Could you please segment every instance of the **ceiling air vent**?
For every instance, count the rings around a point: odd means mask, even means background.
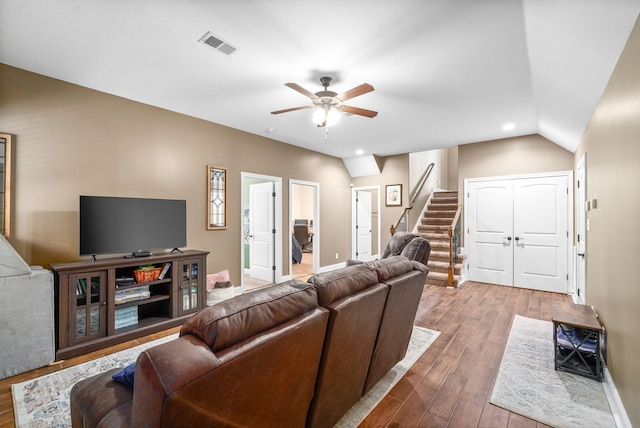
[[[233,54],[237,49],[237,48],[231,45],[215,35],[210,32],[208,32],[198,40],[200,42],[210,46],[219,51],[227,55]]]

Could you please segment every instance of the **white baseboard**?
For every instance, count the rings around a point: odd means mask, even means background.
[[[340,262],[342,263],[338,263],[331,265],[320,267],[318,273],[321,273],[331,271],[337,269],[346,267],[346,262]]]
[[[617,428],[632,428],[632,425],[625,410],[612,378],[609,373],[608,369],[604,368],[604,377],[603,388],[614,418],[615,423]]]

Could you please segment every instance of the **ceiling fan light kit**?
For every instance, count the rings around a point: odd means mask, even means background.
[[[352,89],[341,94],[328,90],[332,78],[324,76],[320,80],[324,90],[315,93],[315,94],[295,83],[285,83],[285,85],[304,95],[312,100],[312,105],[303,106],[274,111],[270,112],[273,114],[278,114],[310,108],[319,107],[320,109],[315,112],[312,120],[319,127],[331,126],[337,123],[340,117],[340,111],[371,118],[376,116],[378,112],[345,105],[342,103],[347,100],[374,91],[373,86],[367,83],[362,84]]]
[[[325,126],[329,127],[337,124],[340,119],[340,115],[338,111],[334,108],[330,106],[326,106],[321,110],[316,110],[313,115],[312,120],[319,128]]]

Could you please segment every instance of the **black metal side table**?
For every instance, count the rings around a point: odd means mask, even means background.
[[[571,304],[560,302],[555,302],[553,308],[553,313],[552,317],[554,332],[555,369],[587,377],[599,381],[603,381],[603,356],[606,352],[604,343],[605,335],[605,330],[600,324],[597,316],[591,307],[585,305]]]

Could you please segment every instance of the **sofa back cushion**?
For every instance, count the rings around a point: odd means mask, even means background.
[[[292,280],[277,285],[241,295],[205,309],[192,316],[186,321],[181,330],[180,335],[192,334],[204,342],[214,352],[230,347],[249,338],[301,315],[318,306],[317,290],[310,284],[297,280]]]
[[[347,267],[319,274],[309,278],[308,282],[316,286],[318,294],[318,301],[321,306],[326,307],[333,302],[357,293],[370,287],[378,283],[378,274],[369,266],[362,264]]]
[[[391,278],[394,278],[414,270],[414,265],[411,260],[403,256],[390,256],[390,257],[375,261],[369,262],[366,265],[376,272],[378,282],[384,283]]]
[[[307,419],[307,428],[328,428],[333,426],[361,397],[387,293],[387,286],[379,283],[376,271],[369,266],[362,264],[351,266],[320,274],[310,278],[309,282],[317,287],[320,305],[330,310],[329,321],[314,395]]]
[[[383,252],[382,259],[384,259],[396,255],[401,255],[407,257],[408,259],[418,261],[425,265],[427,265],[431,250],[431,247],[429,241],[418,235],[408,232],[396,232],[392,237],[389,243]]]
[[[428,270],[426,266],[416,261],[410,261],[403,256],[396,256],[369,263],[377,271],[380,282],[388,285],[388,292],[386,301],[363,393],[368,391],[397,363],[404,358],[411,337],[415,317],[422,294]]]

